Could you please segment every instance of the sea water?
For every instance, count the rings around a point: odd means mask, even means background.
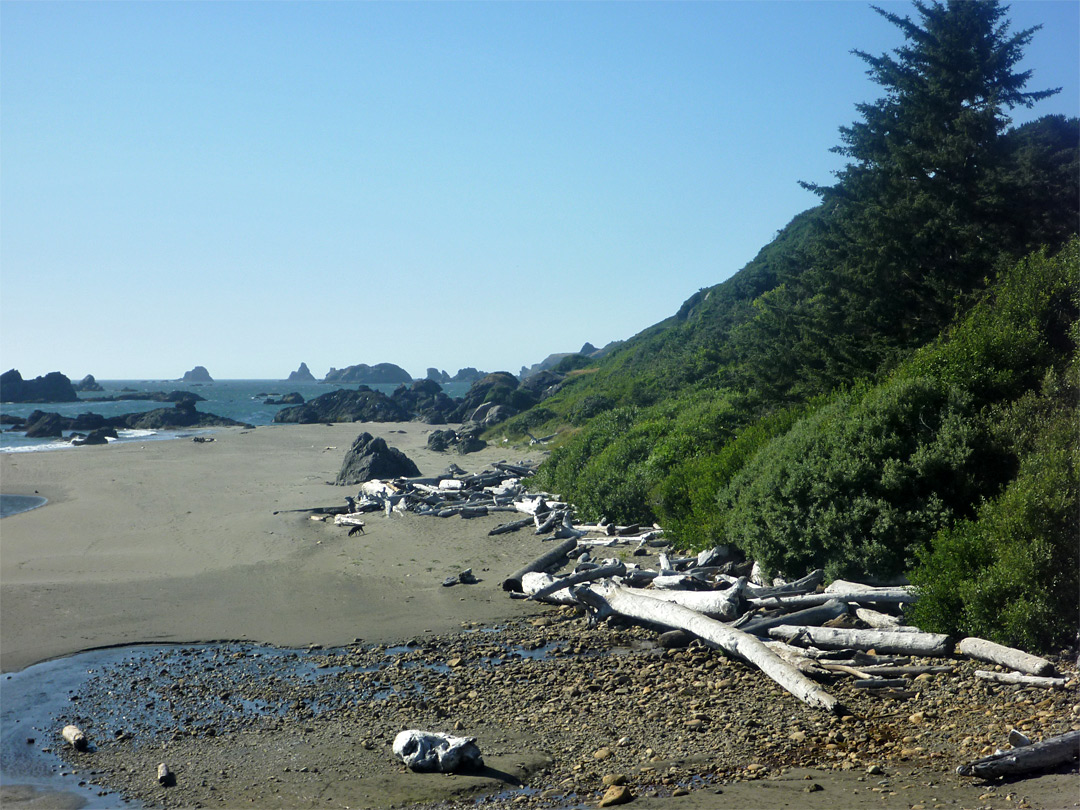
[[[270,424],[278,411],[285,406],[264,404],[266,399],[279,399],[287,393],[298,393],[307,401],[338,389],[356,389],[356,385],[329,384],[314,382],[301,383],[276,380],[220,380],[209,383],[185,383],[174,381],[98,380],[104,390],[99,392],[80,392],[80,401],[64,403],[0,403],[0,413],[27,418],[35,410],[54,412],[70,418],[89,411],[108,417],[173,407],[173,403],[136,400],[123,400],[111,402],[93,402],[93,398],[133,393],[189,391],[207,400],[196,403],[196,410],[258,426]],[[0,452],[31,452],[57,450],[80,450],[69,442],[68,438],[28,439],[23,431],[11,430],[6,427],[0,434]],[[179,431],[118,430],[118,439],[109,442],[150,441],[185,437],[214,430],[193,428]],[[448,383],[441,386],[449,397],[461,397],[468,391],[469,383]],[[390,395],[399,384],[375,384],[368,387]]]

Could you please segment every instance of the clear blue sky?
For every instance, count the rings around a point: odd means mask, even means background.
[[[447,2],[4,2],[0,8],[0,365],[33,377],[56,369],[74,377],[173,379],[199,363],[216,378],[282,378],[305,360],[318,378],[332,366],[393,361],[418,377],[429,367],[515,371],[554,352],[626,338],[674,313],[688,296],[737,272],[791,217],[817,202],[796,181],[828,182],[840,159],[829,152],[860,102],[880,97],[851,48],[881,53],[902,45],[901,32],[861,2]],[[1013,29],[1042,24],[1022,66],[1036,71],[1028,90],[1062,86],[1060,95],[1014,114],[1016,124],[1048,113],[1080,114],[1080,2],[1014,2]],[[887,9],[908,14],[909,5],[885,1]]]

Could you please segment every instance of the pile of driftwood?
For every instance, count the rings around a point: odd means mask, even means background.
[[[977,670],[976,678],[1057,690],[1065,687],[1050,661],[979,638],[954,639],[906,625],[900,613],[918,597],[911,586],[876,587],[838,580],[823,588],[824,572],[819,569],[798,580],[763,582],[758,565],[722,545],[695,555],[677,555],[658,527],[576,523],[572,506],[553,494],[529,492],[524,482],[536,469],[531,463],[502,463],[485,472],[471,475],[453,466],[441,478],[367,482],[336,523],[362,527],[361,515],[372,510],[403,511],[441,517],[474,517],[504,510],[526,515],[490,529],[490,536],[530,527],[545,540],[562,540],[503,581],[501,586],[514,597],[584,607],[594,622],[616,615],[677,635],[700,638],[706,644],[752,664],[801,701],[840,716],[848,712],[818,681],[832,682],[838,675],[854,677],[854,686],[885,698],[902,699],[915,695],[904,688],[914,676],[953,672],[954,665],[913,664],[911,658],[953,658],[958,655],[1006,667],[1010,672]],[[957,768],[959,774],[989,778],[1049,768],[1076,759],[1080,753],[1080,731],[1036,743],[1013,740],[1013,749]],[[595,560],[592,553],[618,546],[634,546],[627,559],[656,553],[657,565],[651,569],[619,556]]]

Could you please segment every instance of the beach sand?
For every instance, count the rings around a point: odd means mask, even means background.
[[[0,671],[9,672],[39,661],[90,648],[131,643],[240,639],[289,646],[395,640],[456,629],[465,621],[484,623],[537,610],[490,587],[544,550],[531,532],[488,538],[487,530],[508,518],[506,514],[474,519],[374,515],[364,535],[349,537],[342,528],[311,520],[305,509],[342,505],[359,487],[332,485],[351,441],[365,429],[379,435],[413,459],[424,475],[441,474],[451,462],[475,472],[500,459],[519,460],[521,452],[497,445],[467,456],[430,452],[425,445],[432,427],[415,423],[373,425],[289,425],[217,430],[214,442],[159,441],[0,456],[0,484],[4,493],[48,497],[46,507],[5,518],[0,526]],[[445,588],[442,579],[470,566],[483,582],[480,586]]]

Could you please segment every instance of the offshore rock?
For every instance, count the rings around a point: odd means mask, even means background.
[[[182,381],[187,382],[192,382],[207,383],[214,382],[206,368],[202,366],[196,366],[191,370],[183,374]]]
[[[373,366],[359,364],[341,369],[331,368],[323,381],[329,383],[349,383],[372,384],[407,383],[412,382],[412,376],[406,371],[400,367],[391,363],[380,363]]]
[[[51,372],[43,377],[38,377],[32,380],[23,380],[17,369],[12,369],[0,375],[0,401],[16,403],[45,403],[78,401],[79,397],[69,378],[59,372]]]
[[[316,379],[303,361],[296,371],[290,372],[287,381],[292,382],[316,382]]]
[[[74,387],[77,392],[99,392],[105,390],[95,379],[93,375],[88,374],[78,383]]]
[[[301,405],[305,403],[304,397],[296,391],[283,396],[276,400],[271,397],[267,397],[262,403],[266,405]]]
[[[412,461],[398,449],[387,446],[385,440],[374,437],[369,433],[363,432],[355,440],[346,454],[335,485],[354,485],[374,479],[392,479],[402,477],[415,477],[420,475],[420,471]]]

